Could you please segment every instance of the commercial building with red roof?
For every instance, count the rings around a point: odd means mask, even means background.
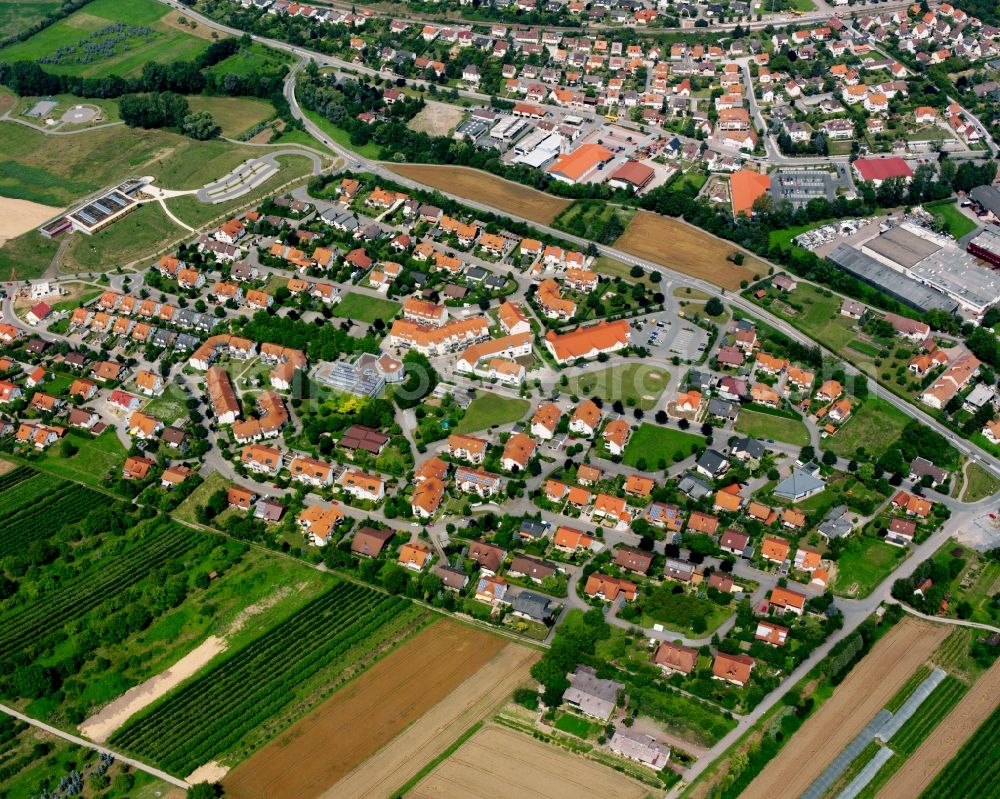
[[[612,160],[614,154],[602,145],[594,144],[583,144],[571,153],[561,154],[547,170],[553,177],[564,182],[572,184],[578,183],[587,177],[600,166]]]
[[[733,174],[730,180],[731,202],[734,216],[744,214],[750,217],[753,213],[753,206],[756,200],[767,192],[771,186],[771,179],[766,175],[744,169]]]
[[[887,179],[900,177],[908,182],[914,174],[905,160],[899,157],[891,157],[889,158],[872,158],[856,160],[853,165],[856,173],[861,180],[873,182],[877,186]]]

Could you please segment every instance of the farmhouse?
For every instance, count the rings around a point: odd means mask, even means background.
[[[696,668],[699,653],[697,649],[664,641],[660,643],[653,656],[653,663],[661,667],[667,674],[673,673],[690,674]]]
[[[618,703],[618,697],[625,687],[622,683],[598,678],[594,669],[580,664],[570,677],[570,686],[564,694],[564,701],[588,716],[606,721],[614,711]]]

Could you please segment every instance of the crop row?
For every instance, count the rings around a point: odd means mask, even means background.
[[[125,591],[142,580],[163,563],[184,553],[192,546],[188,530],[178,525],[169,525],[160,530],[156,536],[147,538],[127,552],[122,553],[93,570],[78,576],[52,592],[27,605],[17,605],[0,618],[0,660],[5,659],[15,652],[43,642],[56,633],[69,621],[81,617],[105,601]]]
[[[978,799],[997,799],[1000,795],[1000,768],[995,767],[1000,753],[1000,708],[997,708],[961,748],[954,758],[946,765],[923,793],[920,799],[940,799],[944,797],[974,797]]]
[[[333,667],[400,614],[407,604],[403,599],[388,597],[356,584],[340,584],[175,693],[149,713],[123,728],[114,738],[115,743],[150,758],[172,773],[185,774],[235,745],[244,736],[295,699],[295,689],[325,667]]]
[[[965,684],[949,674],[929,695],[915,713],[892,738],[889,744],[892,749],[898,753],[908,755],[912,754],[927,736],[951,710],[967,690]]]
[[[25,466],[21,466],[3,475],[0,475],[0,492],[5,491],[19,483],[38,473],[34,470]]]
[[[6,518],[11,514],[20,510],[43,498],[47,500],[55,491],[73,486],[74,484],[51,475],[40,473],[29,473],[27,478],[0,492],[0,518]]]
[[[32,541],[46,538],[58,531],[62,526],[76,523],[94,508],[103,503],[105,498],[99,493],[72,483],[65,483],[41,500],[40,496],[30,500],[31,504],[6,517],[0,532],[0,556],[14,554],[25,549]]]

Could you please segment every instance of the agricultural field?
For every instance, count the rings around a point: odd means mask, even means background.
[[[722,240],[683,222],[646,211],[639,211],[629,224],[624,234],[615,244],[617,248],[636,256],[660,264],[669,269],[699,278],[731,290],[738,290],[743,281],[751,281],[755,274],[767,274],[767,266],[753,255],[745,254],[744,264],[740,266],[726,259],[736,251],[736,245]]]
[[[476,397],[466,410],[464,416],[455,427],[454,432],[461,434],[473,433],[497,425],[509,424],[521,420],[530,407],[530,403],[526,399],[512,398],[486,391],[479,391]]]
[[[273,118],[276,112],[272,104],[266,100],[244,97],[222,97],[198,95],[186,97],[191,111],[192,112],[208,111],[219,125],[223,136],[233,138],[238,138],[257,125]]]
[[[487,725],[475,734],[406,795],[412,799],[436,799],[443,796],[477,796],[488,795],[497,799],[523,799],[526,795],[543,799],[604,799],[612,796],[618,799],[644,799],[650,792],[648,787],[617,772],[555,746],[547,744],[515,731]]]
[[[377,658],[380,651],[425,622],[427,614],[401,598],[381,594],[357,584],[339,582],[291,616],[220,661],[214,661],[211,667],[130,721],[111,738],[112,744],[141,756],[174,774],[186,775],[210,763],[235,763],[243,760],[319,701],[321,692],[328,694],[363,668],[365,661]]]
[[[867,399],[838,431],[835,436],[825,439],[823,446],[843,458],[853,458],[860,447],[875,459],[882,455],[896,442],[910,418],[903,412],[884,400],[873,397]]]
[[[42,20],[49,14],[57,10],[62,4],[57,0],[3,0],[0,4],[0,41],[16,35],[26,30],[36,23]]]
[[[999,787],[997,780],[1000,775],[996,768],[982,766],[994,763],[1000,712],[996,708],[996,698],[1000,692],[1000,661],[996,661],[972,686],[910,756],[906,762],[885,784],[877,795],[878,799],[893,799],[902,795],[930,799],[937,797],[997,797]]]
[[[25,551],[34,542],[40,540],[56,531],[46,523],[48,519],[57,519],[62,524],[72,524],[80,520],[92,509],[107,502],[103,495],[76,483],[69,482],[47,474],[36,472],[28,467],[21,467],[0,477],[0,516],[4,521],[0,531],[0,558]]]
[[[339,318],[344,318],[370,324],[379,319],[388,322],[395,317],[401,307],[399,303],[358,293],[348,292],[341,301],[334,306],[333,315]]]
[[[238,799],[260,799],[276,795],[278,788],[303,799],[312,799],[329,790],[339,796],[373,796],[374,784],[389,780],[402,784],[406,776],[396,768],[378,768],[368,759],[412,725],[432,730],[422,719],[443,704],[454,715],[465,705],[468,680],[475,684],[482,670],[489,670],[493,677],[483,686],[488,692],[498,683],[508,685],[501,673],[513,667],[517,680],[527,679],[527,664],[535,658],[531,651],[486,633],[445,619],[430,625],[387,656],[229,774],[224,781],[226,795]],[[409,742],[409,762],[415,770],[437,745],[446,746],[449,737],[438,734],[433,741],[421,740],[419,747]],[[419,680],[421,691],[408,690]],[[360,783],[369,782],[362,790]]]
[[[210,40],[188,33],[186,29],[165,19],[170,9],[154,0],[95,0],[81,9],[27,39],[0,50],[0,60],[11,61],[23,60],[36,61],[52,73],[97,77],[116,75],[127,77],[139,73],[144,63],[191,60],[208,46]],[[124,30],[117,28],[115,24],[124,24]]]
[[[388,167],[394,172],[422,184],[469,200],[484,201],[501,212],[546,225],[550,224],[560,212],[570,205],[570,201],[552,196],[534,189],[497,177],[485,172],[465,167],[432,165],[401,164]]]
[[[771,799],[777,796],[799,796],[807,789],[833,759],[892,698],[919,666],[923,664],[944,638],[947,632],[944,627],[905,617],[878,642],[868,655],[856,665],[830,698],[803,725],[790,741],[753,781],[741,796],[747,799]],[[899,793],[894,796],[913,796],[913,793]]]
[[[701,436],[643,422],[633,434],[626,447],[623,456],[624,463],[635,468],[642,468],[638,463],[642,461],[650,468],[662,468],[658,465],[663,461],[668,465],[692,454],[692,447],[699,448],[705,443]]]
[[[750,436],[762,439],[771,439],[802,447],[810,443],[809,431],[801,420],[795,420],[764,412],[747,409],[742,409],[734,426],[735,430]]]
[[[588,371],[569,379],[566,389],[571,394],[600,397],[607,402],[621,401],[629,407],[636,407],[646,411],[656,408],[658,399],[668,384],[670,376],[667,371],[637,363],[630,363],[593,371]]]

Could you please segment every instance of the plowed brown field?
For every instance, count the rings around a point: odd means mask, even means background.
[[[741,795],[741,799],[797,799],[839,753],[865,726],[937,647],[947,634],[947,628],[907,617],[901,620],[850,673],[828,701],[811,717]]]
[[[509,181],[486,172],[465,167],[442,165],[408,164],[392,164],[387,168],[400,175],[428,186],[463,198],[488,204],[497,210],[547,225],[563,210],[571,204],[570,200],[555,197],[523,185]]]
[[[941,769],[954,757],[965,742],[990,715],[996,707],[1000,690],[1000,660],[975,682],[973,686],[906,762],[882,788],[876,799],[891,799],[920,796]]]
[[[228,774],[223,783],[226,796],[232,799],[311,799],[321,794],[438,703],[509,645],[502,638],[444,619],[427,628],[351,682],[299,722]],[[419,760],[425,753],[415,753]]]
[[[488,797],[492,799],[575,799],[641,799],[654,793],[651,789],[615,771],[554,746],[543,743],[521,733],[499,727],[486,727],[478,732],[407,794],[408,799],[452,799],[456,797]]]
[[[755,274],[765,275],[768,271],[765,262],[746,253],[743,265],[739,266],[725,259],[739,247],[681,221],[646,211],[639,211],[613,246],[625,252],[662,265],[672,270],[696,277],[730,290],[738,290],[742,280],[751,281]]]

